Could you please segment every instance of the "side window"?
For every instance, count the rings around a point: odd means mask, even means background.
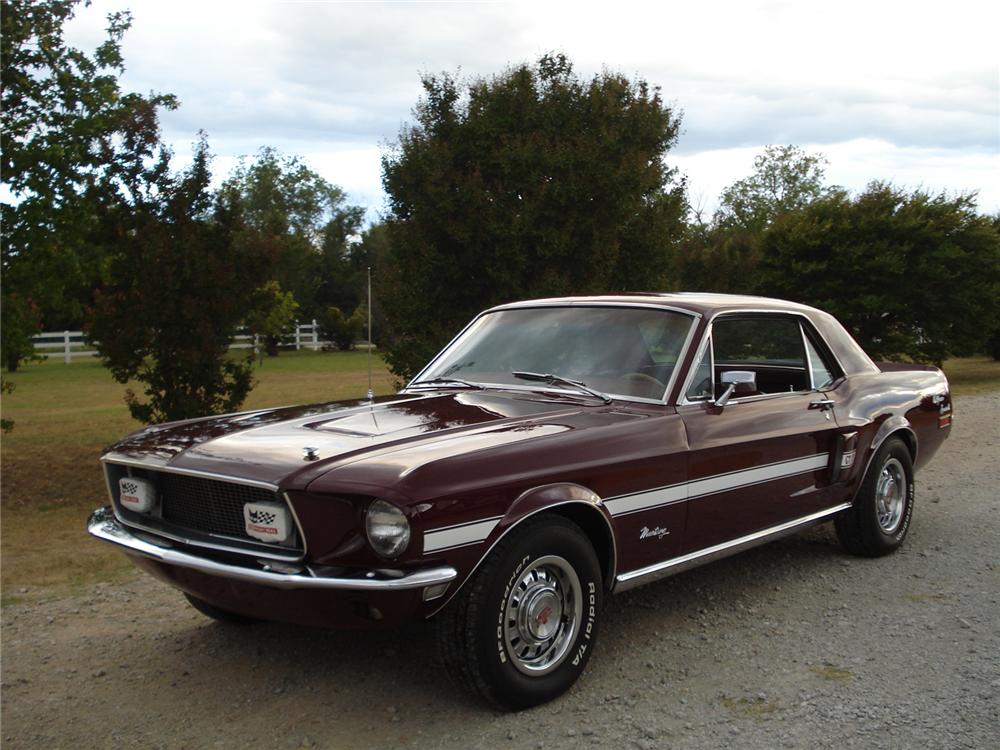
[[[712,359],[712,343],[710,339],[699,361],[694,367],[694,375],[685,396],[690,401],[713,398]]]
[[[836,380],[831,368],[809,338],[807,335],[805,338],[807,353],[812,381],[812,388],[821,390],[828,387]]]
[[[811,379],[803,335],[798,318],[781,315],[755,315],[744,317],[721,317],[713,325],[714,365],[713,377],[716,383],[720,382],[722,372],[728,369],[749,370],[755,372],[758,393],[778,393],[810,390]]]

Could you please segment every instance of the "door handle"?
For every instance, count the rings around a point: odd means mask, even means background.
[[[809,405],[809,409],[818,409],[824,411],[832,410],[836,403],[834,400],[826,399],[817,400],[811,401]]]

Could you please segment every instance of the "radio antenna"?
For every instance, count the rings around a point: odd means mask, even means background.
[[[368,319],[367,323],[368,331],[368,385],[367,398],[372,403],[374,399],[374,395],[372,381],[372,304],[371,277],[371,267],[367,266],[367,309]]]

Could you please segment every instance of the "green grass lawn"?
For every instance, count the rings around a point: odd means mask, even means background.
[[[7,602],[21,589],[84,583],[126,576],[131,567],[120,553],[85,536],[84,522],[90,510],[106,502],[103,478],[97,459],[103,448],[139,426],[130,416],[122,398],[126,387],[115,382],[96,359],[79,359],[68,366],[56,358],[26,365],[21,371],[3,376],[17,385],[13,394],[3,396],[2,416],[17,422],[13,431],[3,436],[0,446],[2,529],[2,589]],[[364,397],[367,389],[367,356],[366,352],[326,353],[302,350],[270,358],[256,371],[259,382],[244,406],[249,409],[271,406]],[[984,357],[951,360],[944,366],[957,396],[1000,390],[1000,363]],[[393,381],[380,358],[374,358],[374,390],[379,395],[393,392]]]
[[[2,416],[15,421],[15,428],[0,441],[0,490],[2,562],[2,590],[7,601],[22,588],[106,580],[126,574],[131,567],[120,553],[85,536],[84,525],[89,512],[107,501],[98,457],[104,447],[141,426],[131,418],[123,400],[126,386],[116,383],[96,359],[78,359],[68,366],[54,357],[46,361],[26,364],[21,370],[3,377],[16,385],[14,393],[3,395]],[[269,358],[256,371],[258,383],[245,403],[245,409],[364,397],[368,389],[367,352],[322,353],[303,350]],[[393,380],[380,357],[373,357],[374,391],[379,395],[393,392]]]

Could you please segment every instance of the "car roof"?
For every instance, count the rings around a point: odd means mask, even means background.
[[[701,316],[710,316],[720,311],[741,310],[760,310],[796,312],[816,312],[815,308],[790,301],[759,296],[693,292],[682,292],[666,293],[644,292],[618,295],[580,296],[527,300],[500,305],[490,309],[497,310],[551,306],[576,305],[624,305],[661,306],[665,308],[677,309]]]

